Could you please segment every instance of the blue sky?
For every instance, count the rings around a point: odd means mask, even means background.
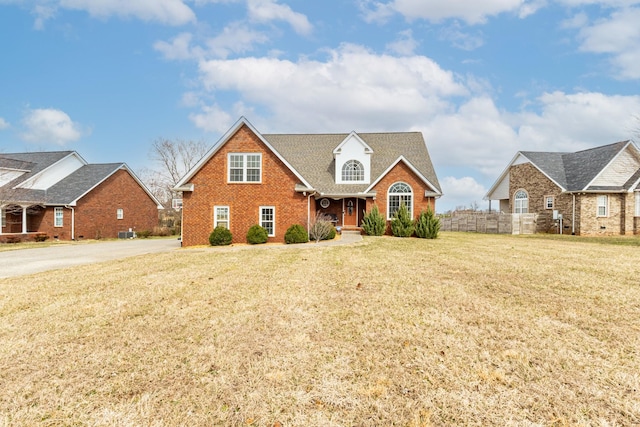
[[[242,115],[263,133],[422,131],[445,194],[437,203],[438,212],[475,203],[485,209],[483,196],[518,150],[573,151],[637,137],[640,120],[640,1],[626,0],[323,0],[0,0],[0,152],[51,150],[77,150],[89,163],[126,161],[137,172],[151,166],[149,147],[156,138],[203,140],[212,145]]]

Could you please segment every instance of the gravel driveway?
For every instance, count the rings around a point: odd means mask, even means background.
[[[179,248],[181,242],[176,239],[136,239],[80,244],[56,245],[43,248],[25,249],[0,252],[0,278],[13,277],[74,266],[130,257],[138,255],[168,251]]]

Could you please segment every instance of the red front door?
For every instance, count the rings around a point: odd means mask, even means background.
[[[343,200],[344,206],[343,205],[344,217],[344,226],[349,227],[354,227],[358,226],[359,199],[355,198],[348,198]]]

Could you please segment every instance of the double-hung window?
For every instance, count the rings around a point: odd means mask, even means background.
[[[229,229],[229,220],[230,222],[229,207],[227,206],[214,206],[214,228],[221,226],[225,228]]]
[[[403,203],[407,208],[411,217],[413,217],[412,190],[408,184],[401,182],[392,184],[388,191],[388,196],[387,219],[392,220],[395,213],[400,207]]]
[[[597,216],[600,217],[604,217],[608,216],[608,196],[606,195],[601,195],[597,196]]]
[[[640,217],[640,191],[636,191],[635,194],[635,216]]]
[[[545,209],[553,209],[554,207],[554,197],[552,196],[545,196]]]
[[[124,216],[123,210],[122,208],[118,208],[116,214],[116,216],[118,220],[122,220]]]
[[[519,190],[515,193],[514,202],[514,213],[519,214],[524,214],[528,213],[528,202],[529,200],[527,192],[523,190]]]
[[[261,182],[261,161],[262,155],[259,153],[232,153],[228,155],[228,181],[238,183],[257,183]]]
[[[268,236],[272,237],[275,236],[275,207],[269,206],[261,206],[260,209],[260,225],[267,230]]]
[[[64,215],[63,207],[55,207],[54,210],[54,227],[63,227],[63,223]]]

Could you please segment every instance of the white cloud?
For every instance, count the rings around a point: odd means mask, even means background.
[[[4,118],[0,117],[0,130],[6,129],[10,127],[10,125]]]
[[[207,41],[208,52],[214,57],[221,58],[225,58],[232,53],[238,54],[247,52],[254,49],[254,45],[269,42],[267,36],[262,33],[251,29],[241,23],[233,23],[224,28],[223,32],[217,36]]]
[[[477,32],[474,34],[469,33],[471,32],[461,30],[461,26],[458,22],[454,22],[453,24],[442,29],[440,33],[440,37],[445,40],[448,40],[455,47],[463,50],[470,51],[480,47],[485,43],[481,32]]]
[[[248,6],[250,19],[259,22],[268,22],[278,20],[286,22],[293,28],[296,33],[304,35],[310,34],[313,28],[305,15],[294,11],[287,5],[278,4],[276,0],[248,0]]]
[[[195,47],[191,48],[191,43],[193,36],[189,33],[181,33],[172,39],[171,42],[159,41],[155,42],[153,46],[155,50],[159,51],[167,60],[183,60],[199,58],[203,55],[202,49]]]
[[[623,79],[640,79],[640,73],[640,48],[640,27],[638,23],[640,19],[640,8],[628,8],[613,12],[609,18],[600,20],[593,24],[582,28],[578,34],[582,42],[580,49],[586,52],[608,54],[612,56],[610,61],[614,68],[614,74]]]
[[[24,129],[21,135],[22,139],[28,142],[37,143],[49,143],[62,146],[77,140],[82,136],[83,132],[80,125],[72,121],[70,117],[63,111],[55,109],[34,109],[28,111],[22,121]]]
[[[302,59],[296,62],[274,58],[243,58],[231,60],[202,61],[199,66],[203,85],[207,91],[236,91],[244,102],[268,108],[275,122],[286,123],[304,131],[325,130],[343,130],[375,123],[377,128],[389,128],[402,129],[451,107],[442,97],[466,95],[468,90],[449,72],[442,69],[432,60],[423,56],[397,57],[386,55],[377,55],[359,46],[343,45],[338,49],[329,51],[326,61]]]
[[[411,29],[399,32],[399,38],[395,41],[387,44],[386,49],[398,55],[407,56],[413,55],[416,49],[419,45],[417,41],[413,37],[412,30]]]
[[[424,19],[434,22],[440,22],[446,19],[460,19],[469,24],[484,24],[488,18],[502,13],[509,12],[517,13],[522,17],[529,15],[545,4],[538,0],[526,2],[522,0],[486,0],[482,1],[472,0],[460,0],[456,1],[446,0],[394,0],[386,3],[372,2],[373,6],[366,14],[365,19],[371,21],[387,19],[393,12],[403,15],[407,20]]]
[[[145,21],[151,21],[171,25],[182,25],[196,20],[196,16],[192,9],[185,4],[185,0],[24,0],[26,1],[16,0],[12,3],[24,3],[31,7],[31,12],[37,17],[33,26],[37,29],[42,29],[46,21],[54,17],[59,9],[79,10],[87,12],[93,17],[108,18],[115,16],[126,18],[135,18]]]
[[[479,183],[473,178],[468,176],[459,178],[447,176],[440,180],[444,195],[436,204],[436,209],[441,212],[460,207],[471,208],[475,205],[482,210],[488,208],[488,202],[482,200],[487,191],[486,187]]]

